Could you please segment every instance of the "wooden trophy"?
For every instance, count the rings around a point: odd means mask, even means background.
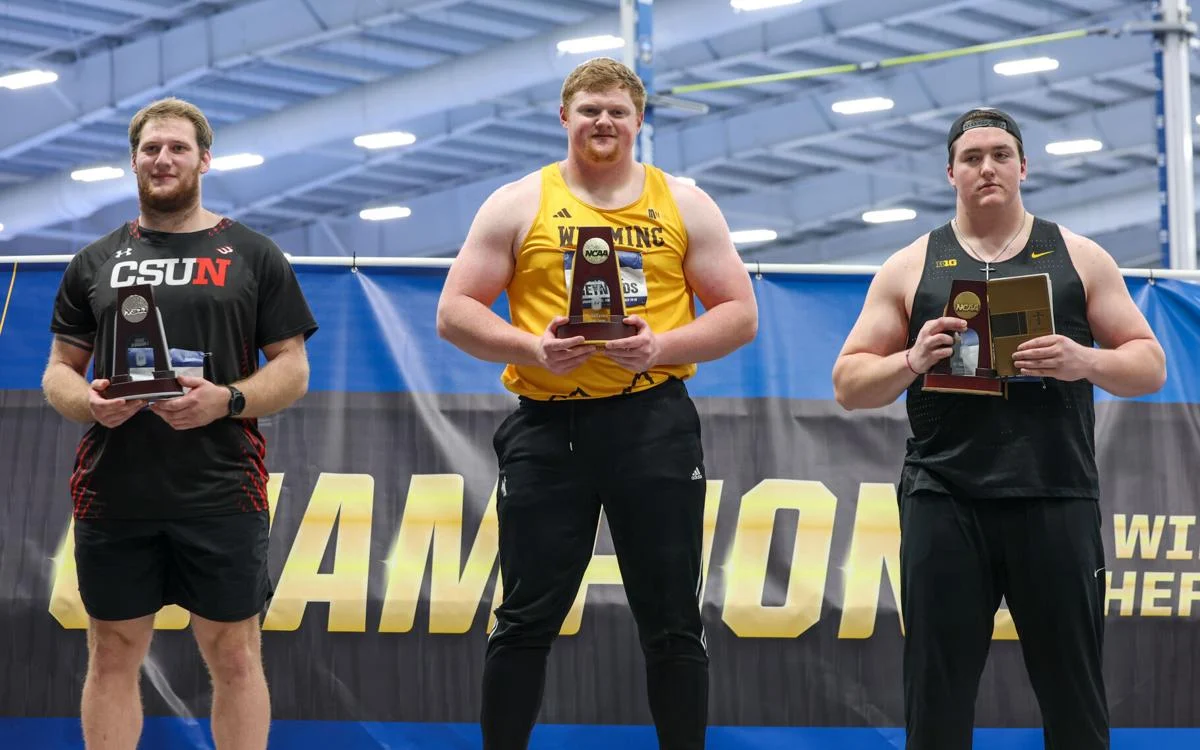
[[[556,329],[556,337],[561,338],[584,337],[587,344],[602,345],[607,341],[636,336],[636,327],[624,323],[625,307],[617,253],[614,246],[612,228],[608,226],[578,227],[577,244],[572,261],[567,322]],[[609,305],[604,305],[606,297]]]
[[[967,330],[950,334],[955,339],[951,356],[938,362],[924,376],[922,390],[955,393],[993,395],[1004,395],[1004,385],[993,364],[994,357],[988,300],[988,281],[957,279],[952,282],[945,316],[961,318],[967,322]]]
[[[180,397],[186,392],[179,383],[172,368],[163,323],[154,299],[153,285],[138,284],[118,289],[113,326],[113,357],[108,386],[102,394],[106,399],[137,399],[150,401]],[[129,350],[136,347],[150,347],[153,353],[153,373],[149,379],[134,379],[129,372]]]

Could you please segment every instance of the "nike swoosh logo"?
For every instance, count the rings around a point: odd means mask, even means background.
[[[1056,251],[1048,251],[1040,253],[1031,253],[1031,259],[1035,259],[1051,254]]]

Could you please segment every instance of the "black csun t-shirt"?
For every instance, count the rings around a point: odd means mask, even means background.
[[[318,329],[289,262],[272,240],[232,220],[224,219],[211,229],[188,233],[163,233],[128,224],[76,253],[63,276],[55,303],[51,331],[62,340],[92,350],[95,378],[108,378],[113,364],[113,327],[118,287],[150,283],[175,367],[200,362],[212,383],[229,384],[251,375],[258,367],[258,349],[297,335],[310,336]],[[147,408],[112,430],[95,422],[81,439],[69,485],[76,518],[174,518],[266,509],[265,441],[255,419],[220,418],[198,429],[175,430]]]

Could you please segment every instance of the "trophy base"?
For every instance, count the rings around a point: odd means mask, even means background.
[[[1001,396],[1005,394],[1004,381],[999,378],[963,375],[955,375],[931,372],[925,375],[922,390],[938,392]]]
[[[175,398],[183,396],[185,391],[174,376],[156,377],[150,379],[142,380],[131,380],[111,383],[101,394],[104,398],[112,400],[139,400],[154,401]]]
[[[614,316],[609,321],[587,321],[571,320],[556,329],[556,338],[571,338],[577,336],[583,336],[586,344],[597,344],[601,345],[608,341],[631,337],[637,334],[637,330],[634,326],[622,323],[623,317]]]

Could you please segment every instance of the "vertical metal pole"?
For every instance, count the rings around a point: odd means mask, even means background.
[[[1197,260],[1195,214],[1196,210],[1193,165],[1192,112],[1190,90],[1190,32],[1182,27],[1190,21],[1187,0],[1162,0],[1160,4],[1160,19],[1168,28],[1160,33],[1155,53],[1156,70],[1160,77],[1159,108],[1159,141],[1160,191],[1165,184],[1164,226],[1166,241],[1164,265],[1170,268],[1196,269]]]
[[[653,0],[621,0],[621,37],[625,40],[623,60],[641,79],[649,96],[654,93],[654,63],[652,30],[653,12]],[[635,159],[644,163],[654,164],[654,108],[647,100],[642,128],[635,146]]]
[[[1161,36],[1155,38],[1153,51],[1154,70],[1157,87],[1155,98],[1155,133],[1159,210],[1159,223],[1158,238],[1160,249],[1160,267],[1165,268],[1171,267],[1171,239],[1170,235],[1169,188],[1167,160],[1167,143],[1165,113],[1165,88],[1163,68],[1163,48]],[[1160,21],[1162,15],[1156,14]]]

